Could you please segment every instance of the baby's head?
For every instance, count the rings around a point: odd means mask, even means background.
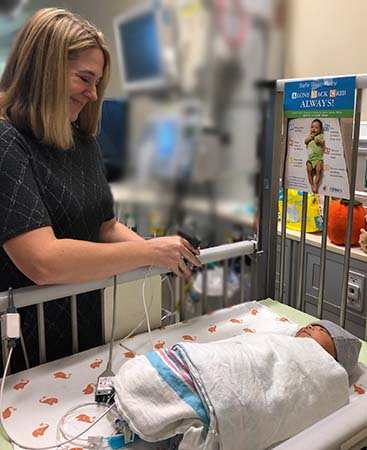
[[[317,135],[323,132],[323,125],[320,119],[314,119],[311,124],[311,128],[310,129],[311,133]]]
[[[308,325],[302,328],[296,333],[296,337],[307,337],[315,340],[343,366],[349,375],[350,375],[357,363],[361,344],[360,340],[341,327],[328,320],[319,320]]]

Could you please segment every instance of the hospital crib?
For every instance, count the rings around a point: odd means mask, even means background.
[[[272,106],[274,122],[269,124],[268,142],[264,149],[265,164],[262,175],[263,191],[260,196],[262,200],[259,211],[260,222],[256,240],[245,241],[203,250],[200,258],[203,264],[210,262],[227,261],[231,258],[240,258],[242,275],[245,255],[251,255],[256,264],[255,285],[255,299],[264,298],[257,303],[278,315],[280,323],[292,321],[302,326],[314,319],[303,311],[305,224],[304,219],[300,235],[301,249],[299,263],[300,280],[296,308],[283,304],[285,235],[285,218],[283,214],[280,249],[279,296],[276,300],[275,288],[278,226],[278,201],[281,133],[282,127],[282,97],[285,80],[278,82]],[[90,372],[90,367],[103,369],[100,363],[105,362],[109,346],[100,347],[78,354],[77,322],[75,294],[113,286],[113,278],[78,285],[34,287],[15,290],[14,296],[16,307],[37,304],[39,322],[41,363],[45,362],[45,352],[46,344],[44,336],[42,305],[47,300],[70,296],[73,321],[73,344],[75,355],[13,375],[7,381],[4,399],[15,399],[13,390],[18,386],[19,404],[1,404],[1,413],[7,417],[5,425],[10,424],[10,420],[14,421],[9,430],[13,432],[20,428],[20,422],[16,422],[18,409],[22,426],[30,420],[35,411],[25,403],[33,401],[31,393],[38,392],[38,397],[45,394],[39,402],[50,400],[45,384],[49,374],[55,379],[67,380],[75,367],[81,374],[84,367]],[[361,391],[357,398],[333,414],[276,447],[280,450],[292,449],[343,450],[363,450],[367,445],[367,396]],[[184,325],[193,328],[187,328],[187,339],[199,339],[200,330],[210,330],[208,336],[201,339],[214,339],[211,334],[219,324],[227,323],[234,310],[239,318],[246,308],[246,302],[229,309],[226,304],[226,288],[224,283],[223,309],[211,314],[192,319],[192,324],[180,323],[156,331],[161,345],[173,343],[171,339],[177,339],[178,328]],[[90,377],[79,382],[79,388],[85,385],[84,391],[61,388],[65,399],[57,414],[54,408],[47,421],[39,423],[38,436],[54,426],[69,407],[82,401],[87,390],[91,391]],[[113,362],[118,366],[131,355],[132,343],[142,351],[150,351],[149,333],[143,333],[125,343]],[[345,249],[345,270],[340,311],[340,324],[345,327],[346,309],[346,290],[349,261],[352,214],[351,208],[348,219],[347,243]],[[319,297],[316,317],[323,317],[323,294],[325,274],[326,232],[324,227],[321,248]],[[353,151],[354,155],[358,146],[359,123],[362,89],[367,87],[367,76],[358,76]],[[139,269],[116,277],[116,284],[145,278],[148,269]],[[150,444],[136,443],[124,448],[139,449],[158,448]],[[0,311],[6,310],[8,293],[4,292],[0,296]],[[351,192],[352,199],[354,192],[356,160],[353,156]],[[360,360],[367,366],[367,344],[363,343]],[[36,391],[26,391],[29,380],[35,380]],[[11,448],[4,436],[0,442],[1,449]],[[223,334],[214,336],[218,339],[231,335],[223,325]],[[164,271],[153,267],[151,275],[163,275]],[[203,313],[205,313],[206,295],[204,281],[203,288]],[[325,221],[327,222],[328,202],[326,197],[324,208]],[[183,287],[181,282],[178,292],[183,306]],[[286,211],[287,196],[285,191],[283,211]],[[305,205],[302,213],[305,220],[307,212]],[[302,204],[307,205],[307,193]],[[243,300],[243,284],[240,291]],[[356,387],[361,385],[354,380]],[[23,444],[25,439],[18,438]],[[94,373],[95,379],[100,373]]]

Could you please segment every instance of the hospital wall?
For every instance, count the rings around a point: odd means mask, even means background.
[[[285,61],[284,74],[286,78],[361,73],[367,73],[367,49],[366,30],[367,2],[363,0],[326,0],[309,2],[309,0],[288,0],[287,5],[287,29],[285,42]]]

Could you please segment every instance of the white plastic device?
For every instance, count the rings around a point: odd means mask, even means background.
[[[1,315],[1,332],[2,340],[13,339],[18,339],[20,336],[20,317],[18,313],[9,313]]]

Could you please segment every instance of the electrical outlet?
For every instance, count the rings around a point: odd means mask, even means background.
[[[347,293],[347,303],[350,308],[360,312],[363,310],[364,296],[365,275],[354,271],[349,271],[349,275]]]

